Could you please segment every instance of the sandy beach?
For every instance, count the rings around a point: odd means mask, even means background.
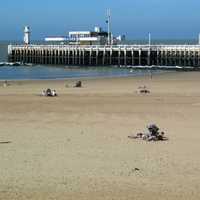
[[[39,81],[11,81],[9,86],[3,88],[3,82],[0,82],[0,199],[5,200],[90,200],[157,200],[195,200],[200,199],[200,86],[200,72],[175,72],[154,76],[152,80],[149,76],[143,77],[95,79],[83,79],[83,88],[72,88],[75,80]],[[128,136],[144,130],[149,123],[156,123],[170,140],[161,142],[151,142],[129,139]],[[40,97],[41,91],[48,88],[56,89],[59,97]],[[137,87],[145,85],[150,89],[151,93],[146,95],[136,93]]]

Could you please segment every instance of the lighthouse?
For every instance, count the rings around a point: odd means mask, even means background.
[[[24,31],[24,42],[26,45],[30,44],[30,28],[27,26],[25,26]]]

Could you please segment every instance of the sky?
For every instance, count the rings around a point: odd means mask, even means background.
[[[196,38],[200,31],[200,0],[0,0],[0,40],[23,40],[23,28],[26,24],[31,27],[31,34],[32,40],[43,40],[45,36],[63,35],[67,35],[69,31],[88,30],[93,30],[93,26],[100,26],[106,30],[106,10],[110,7],[112,16],[112,31],[114,35],[125,34],[128,39],[144,39],[148,37],[149,31],[154,39],[191,39]]]

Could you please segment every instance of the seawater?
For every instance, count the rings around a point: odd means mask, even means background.
[[[10,67],[0,67],[0,80],[24,80],[45,79],[55,79],[76,78],[82,78],[109,77],[121,77],[136,76],[151,75],[151,73],[155,74],[164,73],[164,71],[160,70],[155,70],[157,71],[150,72],[150,70],[137,70],[131,71],[128,69],[122,69],[111,67],[95,67],[73,68],[65,67],[45,66],[41,66],[37,65],[39,66],[28,67],[24,66]]]
[[[38,65],[30,67],[24,66],[14,66],[16,67],[4,66],[0,67],[0,80],[22,80],[45,79],[57,79],[74,78],[89,77],[87,78],[98,77],[119,77],[136,76],[140,76],[153,74],[166,73],[166,71],[160,70],[153,71],[147,70],[134,70],[124,69],[113,67],[107,67],[103,66],[95,67],[65,67]],[[10,42],[3,41],[5,42],[0,42],[0,62],[7,62],[7,47]],[[191,40],[189,41],[177,41],[173,40],[173,41],[169,40],[163,41],[158,40],[153,43],[158,44],[162,43],[169,44],[177,43],[182,44],[190,43],[191,44],[196,42]],[[128,44],[143,44],[147,41],[143,40],[128,41]],[[17,43],[16,41],[11,43]]]

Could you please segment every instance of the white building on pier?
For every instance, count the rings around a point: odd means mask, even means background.
[[[96,27],[95,26],[94,31],[70,31],[69,34],[69,40],[70,44],[83,45],[105,45],[107,42],[108,33],[103,31],[102,30],[100,27]]]

